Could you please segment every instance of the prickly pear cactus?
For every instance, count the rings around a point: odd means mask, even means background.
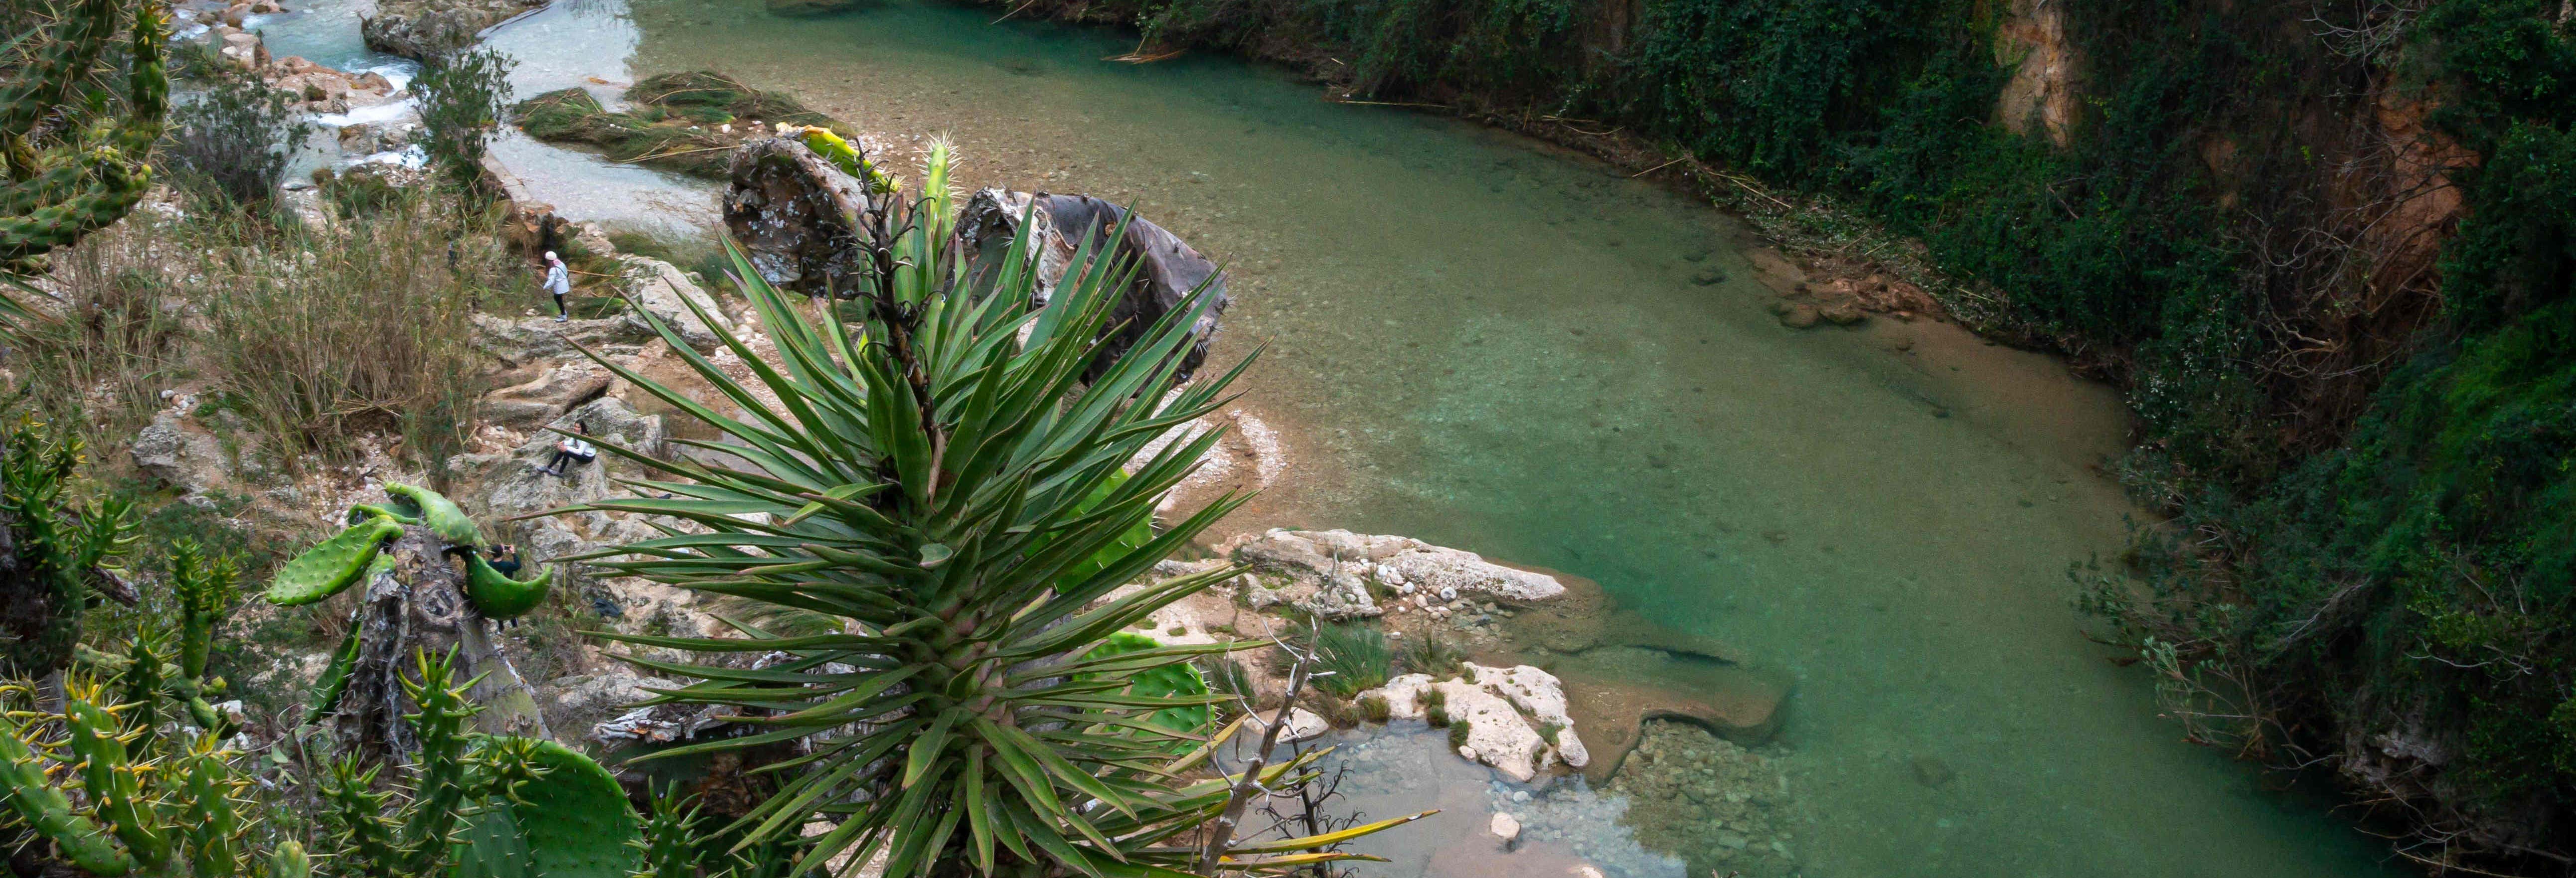
[[[1154,697],[1205,695],[1209,690],[1194,664],[1180,663],[1156,668],[1130,676],[1127,690],[1136,695]],[[1197,733],[1209,723],[1211,716],[1209,706],[1170,707],[1150,714],[1146,720],[1155,725],[1181,732]],[[1083,657],[1093,659],[1156,648],[1162,645],[1151,637],[1130,632],[1113,633]]]
[[[397,510],[409,513],[453,547],[471,550],[481,545],[482,538],[477,524],[452,500],[433,490],[399,483],[388,483],[384,489],[395,502]]]
[[[298,606],[324,600],[356,583],[370,570],[384,543],[402,535],[403,525],[388,518],[378,517],[357,524],[313,547],[280,567],[264,596],[271,603],[280,606]]]
[[[111,125],[80,124],[51,126],[72,135],[41,135],[39,124],[58,115],[80,120],[89,108],[74,104],[74,85],[83,80],[115,33],[120,0],[81,0],[49,30],[37,31],[32,42],[0,47],[0,68],[10,71],[0,82],[0,137],[8,142],[0,152],[0,217],[0,276],[30,272],[34,258],[122,218],[140,198],[151,180],[146,158],[161,130],[168,89],[163,63],[164,19],[159,4],[138,1],[134,15],[126,107]],[[11,302],[4,317],[24,314]]]
[[[550,576],[542,571],[529,580],[513,579],[501,573],[477,553],[467,556],[468,572],[468,597],[484,615],[497,619],[510,619],[523,615],[542,604],[548,592]]]
[[[491,797],[466,833],[467,850],[459,856],[454,876],[463,878],[626,878],[639,862],[640,823],[614,778],[592,759],[552,741],[523,739],[519,748],[534,770],[533,778],[516,783],[510,794]]]

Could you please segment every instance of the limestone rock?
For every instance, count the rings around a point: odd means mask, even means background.
[[[546,683],[542,690],[549,694],[543,706],[551,728],[570,729],[590,727],[613,716],[629,711],[631,706],[653,697],[647,688],[677,688],[685,684],[680,681],[642,676],[629,672],[618,671],[606,673],[559,678]]]
[[[1557,730],[1552,744],[1563,761],[1572,768],[1583,768],[1589,763],[1589,755],[1568,712],[1568,701],[1559,679],[1538,667],[1523,665],[1507,668],[1489,667],[1468,663],[1463,666],[1468,670],[1474,684],[1503,696],[1527,716],[1544,726],[1554,726]]]
[[[1118,243],[1119,257],[1137,268],[1112,313],[1114,333],[1092,363],[1094,375],[1202,287],[1211,301],[1191,328],[1195,343],[1183,356],[1179,376],[1184,381],[1204,361],[1227,303],[1226,279],[1219,267],[1172,233],[1110,201],[1086,195],[1060,195],[988,189],[977,192],[960,211],[958,229],[969,253],[970,271],[980,278],[998,270],[1013,243],[1025,248],[1023,258],[1035,259],[1038,271],[1032,305],[1042,306],[1053,299],[1054,287],[1085,246],[1106,246],[1109,230],[1125,226]],[[1032,228],[1020,229],[1021,217],[1028,217]]]
[[[586,360],[575,360],[546,368],[528,380],[488,393],[477,410],[486,421],[518,429],[530,429],[553,421],[575,407],[599,398],[610,386],[614,376],[605,368]]]
[[[1379,696],[1388,702],[1391,718],[1423,719],[1426,711],[1421,699],[1426,690],[1438,690],[1444,700],[1443,710],[1450,723],[1464,725],[1468,730],[1461,754],[1490,766],[1517,782],[1529,782],[1555,762],[1557,756],[1508,699],[1482,686],[1457,680],[1435,682],[1429,674],[1406,674],[1389,681],[1385,686],[1362,693],[1359,697]]]
[[[528,10],[544,6],[547,0],[378,0],[375,15],[362,20],[361,33],[368,48],[416,59],[424,59],[474,44],[480,32]]]
[[[157,414],[131,443],[130,453],[135,464],[147,474],[192,496],[229,482],[230,467],[220,441],[214,436],[194,426],[193,421],[177,411],[166,410]]]
[[[552,317],[506,318],[479,312],[471,316],[475,328],[473,342],[479,351],[511,365],[577,354],[572,344],[577,343],[595,350],[614,344],[639,344],[656,338],[648,323],[639,315],[630,311],[611,318],[557,322]]]
[[[1814,306],[1801,303],[1790,305],[1779,314],[1779,320],[1782,325],[1792,328],[1801,329],[1811,328],[1819,322],[1820,314]]]
[[[1501,813],[1495,813],[1489,822],[1489,831],[1507,844],[1517,841],[1521,831],[1521,824],[1513,815]]]
[[[812,296],[832,295],[854,289],[867,269],[855,244],[857,231],[847,217],[861,215],[869,205],[864,185],[816,155],[800,141],[782,137],[751,141],[737,150],[729,170],[730,182],[722,205],[724,221],[758,275],[782,290]]]
[[[1301,742],[1319,737],[1330,731],[1330,724],[1319,715],[1302,707],[1292,707],[1285,726],[1280,735],[1280,743]],[[1266,710],[1258,712],[1250,718],[1245,734],[1255,736],[1252,740],[1257,741],[1259,735],[1266,734],[1269,722],[1275,715],[1275,711]]]
[[[660,260],[628,255],[618,257],[626,267],[625,277],[632,283],[632,295],[639,306],[676,331],[689,346],[703,353],[712,353],[721,343],[714,329],[733,330],[734,326],[713,297],[695,284],[675,266]],[[699,312],[693,312],[688,304],[694,304]]]
[[[1250,596],[1256,607],[1265,603],[1291,603],[1309,612],[1330,618],[1379,615],[1381,611],[1367,585],[1371,581],[1403,593],[1416,590],[1465,596],[1481,595],[1504,602],[1525,603],[1547,600],[1565,594],[1565,587],[1555,577],[1489,563],[1475,553],[1431,545],[1403,536],[1353,534],[1345,530],[1313,531],[1274,529],[1234,549],[1234,558],[1285,584],[1264,587],[1263,593]]]

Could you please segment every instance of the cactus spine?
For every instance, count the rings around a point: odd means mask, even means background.
[[[0,631],[0,675],[37,679],[67,666],[77,642],[82,611],[98,587],[118,574],[111,564],[132,542],[129,505],[111,499],[84,503],[66,494],[83,453],[79,438],[41,422],[24,420],[0,429]]]
[[[237,776],[216,735],[200,733],[173,756],[157,761],[141,758],[144,740],[118,713],[135,713],[137,705],[112,703],[108,686],[76,679],[67,682],[62,713],[0,715],[0,799],[38,835],[52,842],[68,864],[99,878],[133,875],[226,878],[250,875],[253,858],[245,842],[248,825],[235,801],[247,783]],[[39,729],[54,726],[64,730],[59,743],[40,739]],[[18,717],[35,717],[22,725]]]
[[[133,24],[127,106],[110,131],[54,145],[54,149],[39,153],[37,125],[56,112],[79,112],[68,104],[73,86],[84,78],[114,32],[118,0],[82,0],[49,35],[50,39],[29,51],[30,62],[0,85],[0,137],[7,140],[0,157],[7,175],[0,188],[0,273],[25,273],[34,258],[122,218],[142,196],[151,176],[145,157],[161,131],[168,86],[163,60],[164,15],[154,2],[138,2]],[[11,302],[8,317],[24,313]]]

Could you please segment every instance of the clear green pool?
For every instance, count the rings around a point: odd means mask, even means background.
[[[994,9],[900,2],[821,21],[776,19],[748,0],[569,0],[495,39],[531,61],[523,88],[707,66],[791,92],[908,150],[930,135],[952,135],[970,161],[968,184],[1090,193],[1128,202],[1234,266],[1236,299],[1222,346],[1237,354],[1264,346],[1249,405],[1283,430],[1297,466],[1239,521],[1393,532],[1586,575],[1661,620],[1722,638],[1799,681],[1777,755],[1814,824],[1798,834],[1807,876],[2357,876],[2383,873],[2374,844],[2308,799],[2280,793],[2158,718],[2143,673],[2115,667],[2077,632],[2067,565],[2121,548],[2131,507],[2091,467],[2120,443],[2117,401],[2042,358],[1996,349],[1927,323],[1799,333],[1776,326],[1734,223],[1679,196],[1517,140],[1437,117],[1326,103],[1316,89],[1273,71],[1197,54],[1144,67],[1100,60],[1132,49],[1131,36],[994,19]],[[654,177],[551,154],[543,176],[568,192],[656,186]],[[1917,781],[1915,760],[1941,761],[1956,777],[1936,788]],[[705,189],[664,184],[673,199],[704,198]],[[1713,267],[1729,279],[1709,286],[1691,280]]]

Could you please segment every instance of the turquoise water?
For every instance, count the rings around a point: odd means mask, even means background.
[[[709,67],[790,92],[907,152],[947,134],[969,160],[965,183],[1093,194],[1129,202],[1232,266],[1236,298],[1219,355],[1265,351],[1246,385],[1249,409],[1279,427],[1295,461],[1289,476],[1225,527],[1316,526],[1399,533],[1588,576],[1657,619],[1721,639],[1798,681],[1775,757],[1812,822],[1796,835],[1806,876],[2359,876],[2385,873],[2370,839],[2214,752],[2185,744],[2156,710],[2143,672],[2115,667],[2078,632],[2067,565],[2120,550],[2132,509],[2093,468],[2118,449],[2123,426],[2114,398],[2044,358],[1986,346],[1942,326],[1879,321],[1862,330],[1787,331],[1771,319],[1746,234],[1730,220],[1660,188],[1450,119],[1324,102],[1318,90],[1277,72],[1201,54],[1144,66],[1100,60],[1133,49],[1132,36],[994,19],[996,10],[898,2],[831,19],[778,20],[749,0],[579,0],[495,36],[527,61],[525,89]],[[545,183],[608,220],[632,216],[629,191],[702,201],[705,189],[534,144],[515,144]],[[1916,760],[1939,760],[1956,776],[1938,787],[1917,782]],[[1448,874],[1419,864],[1391,874]]]
[[[1399,533],[1588,576],[1660,619],[1722,638],[1798,681],[1781,744],[1794,789],[1817,820],[1799,838],[1806,874],[1821,876],[2354,876],[2380,871],[2370,840],[2305,802],[2262,790],[2257,777],[2156,718],[2148,681],[2079,635],[2067,565],[2121,548],[2131,507],[2090,467],[2116,448],[2121,425],[2108,393],[2079,386],[2058,367],[1918,324],[1804,334],[1777,326],[1732,222],[1659,188],[1447,119],[1324,102],[1316,89],[1274,72],[1204,55],[1144,66],[1101,61],[1134,46],[1108,32],[991,21],[992,10],[898,3],[835,19],[788,22],[742,0],[637,0],[635,75],[711,66],[793,94],[902,146],[945,132],[973,162],[968,180],[1125,199],[1233,265],[1237,278],[1224,349],[1265,346],[1249,405],[1283,427],[1298,466],[1241,524],[1285,523]],[[1940,759],[1957,777],[1936,789],[1915,780],[1914,759]],[[1713,266],[1730,279],[1710,287],[1690,279]]]

